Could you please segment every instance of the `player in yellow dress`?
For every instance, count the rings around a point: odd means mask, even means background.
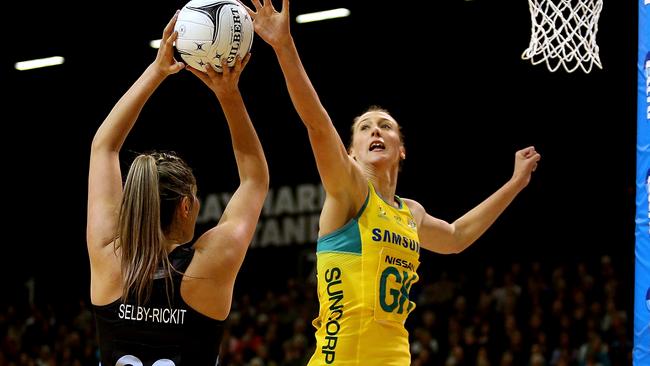
[[[419,279],[416,272],[419,262],[419,242],[415,220],[405,202],[396,197],[396,206],[384,201],[377,193],[370,182],[367,186],[368,196],[358,215],[352,218],[342,227],[320,238],[317,245],[318,291],[320,303],[320,315],[314,322],[318,344],[317,350],[310,364],[357,364],[358,357],[363,357],[363,364],[382,365],[389,361],[404,365],[410,363],[408,335],[403,322],[415,306],[408,296],[410,288]]]
[[[411,364],[408,333],[404,326],[405,320],[416,305],[409,299],[409,291],[418,278],[419,253],[421,248],[440,253],[458,253],[466,248],[485,232],[522,189],[527,186],[540,158],[533,146],[516,152],[513,176],[498,190],[480,204],[452,223],[431,217],[418,202],[395,196],[400,162],[406,155],[399,124],[386,110],[373,107],[355,119],[352,129],[352,144],[346,148],[306,74],[289,30],[288,0],[283,0],[282,12],[276,11],[270,0],[252,0],[254,8],[248,10],[253,19],[256,33],[273,48],[279,61],[293,103],[307,129],[326,196],[319,223],[319,237],[317,247],[318,291],[321,311],[313,323],[316,328],[316,349],[308,365],[363,365],[402,366]]]

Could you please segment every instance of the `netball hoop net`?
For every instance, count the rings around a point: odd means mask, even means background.
[[[589,73],[594,65],[602,69],[596,37],[598,29],[598,21],[603,4],[603,0],[528,0],[531,17],[531,37],[529,47],[522,53],[522,59],[531,61],[535,65],[545,62],[550,71],[555,72],[561,65],[569,74],[580,67],[585,73]]]

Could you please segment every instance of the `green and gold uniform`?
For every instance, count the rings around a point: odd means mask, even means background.
[[[407,316],[415,307],[415,303],[409,300],[409,290],[418,279],[419,252],[420,248],[416,222],[404,201],[396,197],[400,207],[396,208],[384,201],[369,182],[368,197],[357,215],[342,227],[320,238],[317,244],[318,294],[320,305],[319,316],[312,322],[316,329],[316,349],[308,365],[363,365],[402,366],[411,364],[408,333],[404,326]]]

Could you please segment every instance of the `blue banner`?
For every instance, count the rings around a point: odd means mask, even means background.
[[[638,90],[637,113],[637,157],[636,190],[636,223],[635,236],[636,240],[635,255],[635,292],[634,315],[634,341],[633,364],[637,366],[650,365],[650,0],[639,0],[639,33],[638,56]]]

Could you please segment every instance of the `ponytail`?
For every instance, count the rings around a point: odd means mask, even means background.
[[[170,233],[177,208],[183,197],[194,197],[193,190],[197,184],[191,170],[184,161],[173,153],[153,152],[155,153],[139,155],[133,162],[129,170],[124,188],[117,229],[116,250],[121,250],[122,301],[126,302],[129,297],[134,297],[138,305],[147,302],[151,294],[153,281],[161,267],[167,282],[167,297],[171,298],[169,290],[174,291],[171,279],[173,269],[168,257],[168,248],[165,244],[165,236]]]
[[[127,176],[119,215],[118,232],[119,238],[117,242],[121,251],[121,271],[123,282],[122,300],[124,303],[129,296],[134,296],[138,304],[145,302],[150,298],[154,275],[160,264],[169,272],[171,266],[167,257],[167,250],[163,247],[164,237],[160,222],[160,200],[158,171],[155,158],[150,155],[139,155],[133,162]]]

